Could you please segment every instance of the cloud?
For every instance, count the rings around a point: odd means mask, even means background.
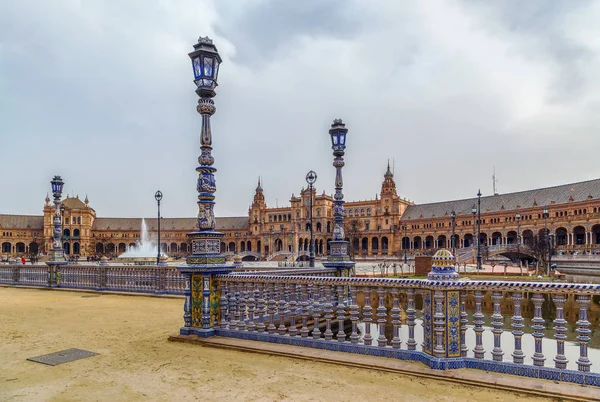
[[[303,185],[307,170],[318,172],[317,189],[333,192],[334,172],[327,131],[334,118],[342,117],[350,130],[344,171],[346,200],[369,199],[379,192],[388,157],[394,161],[399,194],[421,203],[474,196],[480,186],[485,194],[491,193],[491,174],[495,165],[501,193],[598,177],[596,159],[599,96],[597,26],[600,8],[595,2],[517,2],[485,3],[465,1],[413,2],[342,0],[293,2],[264,0],[192,1],[168,2],[159,0],[110,2],[65,0],[50,2],[23,1],[9,4],[0,17],[0,165],[12,197],[3,197],[0,213],[40,213],[51,176],[62,174],[69,192],[88,195],[99,216],[154,216],[154,191],[163,190],[164,216],[195,216],[195,173],[200,125],[188,54],[199,35],[211,35],[223,58],[215,114],[212,120],[217,187],[217,215],[245,215],[259,175],[263,176],[268,205],[284,205]]]

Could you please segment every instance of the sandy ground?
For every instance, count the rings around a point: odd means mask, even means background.
[[[101,295],[74,292],[22,289],[0,287],[0,401],[108,401],[173,400],[272,401],[287,400],[340,401],[374,401],[385,400],[408,401],[540,401],[545,399],[525,397],[516,394],[419,378],[313,362],[197,346],[166,341],[169,335],[177,333],[182,321],[182,300],[133,296]],[[98,352],[97,356],[53,367],[29,361],[25,359],[69,348],[77,348]]]

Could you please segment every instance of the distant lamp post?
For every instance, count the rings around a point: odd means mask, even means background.
[[[310,210],[309,212],[310,230],[309,258],[309,266],[314,268],[315,264],[314,243],[313,218],[313,186],[317,179],[317,174],[312,170],[307,173],[305,180],[309,184],[310,202],[309,206]]]
[[[520,267],[522,263],[521,261],[520,252],[521,238],[520,225],[521,217],[520,213],[517,213],[515,217],[516,217],[517,223],[517,257],[519,261],[519,265]]]
[[[480,243],[481,225],[481,193],[479,189],[477,196],[478,197],[477,218],[477,232],[478,236],[477,247],[477,269],[480,270],[482,269],[482,264],[481,247]]]
[[[455,255],[455,247],[456,249],[455,240],[455,225],[456,213],[453,209],[450,214],[451,218],[452,231],[451,242],[452,254]]]
[[[158,228],[158,240],[157,261],[157,265],[161,264],[160,263],[161,251],[161,229],[160,225],[161,221],[160,208],[160,203],[162,199],[163,195],[161,191],[159,189],[155,194],[155,198],[157,202],[157,206]]]
[[[550,275],[551,257],[551,236],[548,229],[547,220],[549,216],[549,210],[547,206],[545,206],[542,215],[544,219],[545,235],[545,239],[548,249],[548,259],[546,269],[546,275]]]
[[[472,206],[473,224],[473,238],[471,246],[473,248],[475,247],[476,231],[476,226],[477,218],[476,216],[477,212],[477,208],[475,204]],[[478,243],[478,238],[477,241]]]
[[[54,176],[51,182],[51,186],[54,200],[55,212],[53,220],[53,247],[50,254],[50,261],[55,262],[65,262],[64,251],[61,238],[62,234],[62,230],[61,207],[65,208],[61,203],[62,194],[64,183],[60,176]]]

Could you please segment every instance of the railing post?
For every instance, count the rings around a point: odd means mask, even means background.
[[[566,333],[567,329],[566,326],[567,322],[564,318],[564,314],[565,294],[556,294],[552,296],[556,307],[556,317],[553,322],[555,326],[554,327],[557,350],[557,354],[554,360],[556,369],[566,369],[568,361],[565,355],[565,347],[564,342],[567,338]]]
[[[407,346],[408,350],[416,350],[417,343],[415,339],[415,322],[416,318],[415,299],[416,291],[413,287],[407,290],[407,308],[406,312],[407,316],[407,324],[409,333],[407,342]]]
[[[533,325],[532,326],[533,333],[532,334],[534,341],[535,351],[532,357],[535,366],[544,366],[545,358],[542,351],[542,341],[544,337],[544,333],[545,329],[544,325],[545,321],[542,316],[542,307],[544,300],[542,293],[535,293],[532,297],[532,301],[534,305],[534,317],[532,320]]]
[[[20,268],[16,265],[12,265],[11,268],[12,280],[12,284],[14,285],[18,285],[20,281]]]
[[[579,371],[585,372],[589,372],[590,370],[591,363],[588,357],[588,346],[590,339],[591,331],[589,328],[591,324],[588,319],[588,309],[590,305],[590,296],[586,295],[580,295],[575,299],[580,309],[579,315],[579,319],[576,323],[578,327],[576,331],[578,335],[577,337],[580,347],[580,356],[577,361]]]
[[[466,333],[468,322],[468,315],[466,311],[466,305],[467,291],[461,290],[460,293],[460,303],[461,307],[460,314],[460,323],[461,341],[460,343],[461,357],[467,357],[468,348],[466,344]]]
[[[517,364],[523,364],[524,360],[524,354],[522,350],[522,340],[524,324],[523,323],[524,319],[521,315],[521,306],[523,298],[523,292],[512,292],[512,298],[514,309],[512,320],[512,333],[514,336],[514,351],[512,354],[513,358],[513,362]]]
[[[503,332],[503,317],[501,311],[502,292],[498,291],[494,291],[492,294],[493,307],[494,311],[492,317],[492,322],[491,324],[493,328],[492,331],[494,338],[494,346],[491,353],[494,361],[502,361],[504,353],[501,347],[501,336]]]
[[[484,316],[482,310],[483,292],[478,290],[474,291],[475,308],[475,312],[473,316],[474,331],[476,335],[476,345],[473,351],[475,359],[484,359],[485,349],[483,348],[482,335],[484,331],[483,327],[484,321],[483,322]]]

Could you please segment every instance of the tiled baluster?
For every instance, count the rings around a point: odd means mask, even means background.
[[[219,302],[220,303],[221,317],[220,327],[227,330],[229,322],[228,303],[229,287],[229,283],[225,281],[226,282],[221,282],[221,292]]]
[[[501,347],[501,336],[503,332],[503,317],[501,313],[501,308],[502,294],[501,290],[492,292],[493,307],[494,311],[492,315],[492,331],[494,338],[494,346],[491,353],[494,361],[502,361],[504,353]]]
[[[363,292],[365,299],[365,304],[363,308],[363,320],[365,324],[365,332],[363,340],[365,345],[372,345],[373,338],[371,334],[372,313],[371,298],[371,291],[370,287],[365,287]]]
[[[566,326],[567,322],[564,318],[564,314],[565,294],[553,294],[553,300],[556,307],[556,317],[553,322],[555,326],[554,327],[557,350],[557,354],[554,360],[556,369],[566,369],[568,361],[565,355],[565,347],[564,342],[567,338],[566,333],[567,329]]]
[[[311,293],[312,303],[311,310],[314,324],[313,327],[313,339],[321,339],[321,332],[319,327],[320,311],[320,290],[318,285],[313,284],[311,288]]]
[[[279,295],[278,309],[279,321],[278,331],[279,335],[285,335],[287,330],[285,325],[286,305],[286,294],[288,294],[287,285],[282,284],[278,286],[280,290]]]
[[[333,332],[331,330],[331,323],[333,316],[333,312],[334,312],[333,308],[332,299],[332,285],[325,285],[325,302],[323,308],[324,313],[324,317],[326,321],[326,329],[324,333],[325,340],[332,340],[333,336]]]
[[[267,305],[267,312],[269,319],[269,324],[267,330],[269,334],[275,334],[277,328],[275,327],[274,322],[274,316],[276,312],[275,288],[276,285],[273,283],[267,283],[267,296],[268,300]]]
[[[399,306],[399,289],[395,288],[392,290],[393,298],[393,306],[391,310],[391,315],[393,328],[393,332],[392,347],[398,349],[401,347],[400,333],[401,317],[401,310]]]
[[[351,343],[356,344],[358,343],[359,337],[357,330],[357,325],[359,318],[359,307],[357,303],[357,287],[353,285],[350,289],[351,300],[350,303],[350,318],[352,325],[352,332],[350,338]]]
[[[385,335],[385,326],[387,319],[387,310],[385,306],[385,289],[382,287],[378,287],[377,291],[378,297],[377,317],[378,329],[379,334],[377,339],[379,347],[383,347],[387,346],[387,339]]]
[[[467,357],[468,348],[466,344],[466,331],[468,327],[468,315],[466,311],[466,305],[467,291],[461,289],[460,294],[461,301],[460,320],[461,343],[460,347],[461,357]]]
[[[336,335],[338,342],[344,342],[346,337],[344,330],[345,312],[345,307],[344,300],[345,294],[344,290],[345,290],[343,286],[337,286],[338,304],[337,306],[336,317],[338,321],[338,331]]]
[[[578,335],[577,337],[580,347],[580,356],[577,361],[579,371],[588,372],[590,371],[591,362],[588,357],[588,346],[590,339],[591,331],[589,328],[591,324],[588,319],[588,309],[590,305],[590,296],[586,295],[578,295],[576,301],[580,310],[579,315],[579,319],[576,323],[577,327],[578,327],[576,331]]]
[[[236,285],[234,281],[229,284],[228,296],[229,324],[229,328],[233,330],[237,329],[236,313],[236,309],[237,309],[235,297]]]
[[[532,301],[534,305],[534,317],[532,320],[532,327],[535,346],[535,352],[532,357],[535,366],[544,366],[545,358],[542,351],[542,341],[544,337],[545,325],[544,327],[545,321],[542,316],[542,306],[544,301],[543,294],[537,293],[532,296]]]
[[[256,327],[258,332],[261,333],[265,332],[265,323],[264,321],[266,313],[265,308],[265,295],[264,290],[266,285],[262,283],[257,283],[256,289],[257,295],[256,293],[257,305],[257,323]]]
[[[474,331],[476,335],[476,345],[473,351],[474,353],[474,357],[478,359],[483,359],[485,352],[482,341],[482,334],[484,331],[483,326],[484,322],[483,320],[484,316],[482,312],[483,291],[474,291],[475,308],[475,312],[473,316]]]
[[[438,358],[442,358],[446,355],[444,347],[444,342],[443,340],[445,332],[446,326],[446,317],[444,313],[444,302],[445,296],[442,291],[434,291],[434,303],[435,303],[433,319],[434,319],[434,330],[436,342],[433,351],[434,356]]]
[[[235,282],[234,287],[235,285],[234,296],[234,323],[235,321],[234,329],[239,330],[242,328],[243,324],[241,316],[242,308],[240,289],[243,284]]]
[[[254,320],[256,299],[254,298],[256,288],[254,283],[249,282],[246,289],[247,299],[246,303],[248,308],[248,317],[247,330],[252,332],[256,330],[256,325]]]
[[[523,292],[512,292],[512,298],[514,310],[512,318],[512,333],[514,336],[514,351],[512,354],[513,358],[513,362],[517,364],[523,364],[524,360],[524,354],[522,350],[522,340],[524,324],[523,323],[524,319],[521,315],[521,309],[523,297]]]
[[[296,326],[296,317],[298,312],[297,310],[298,304],[298,300],[297,296],[298,294],[297,289],[299,290],[300,285],[292,284],[293,285],[286,285],[286,289],[289,286],[291,287],[291,292],[289,292],[289,303],[288,303],[290,315],[290,324],[288,332],[289,332],[290,336],[295,336],[298,334],[298,330]]]
[[[307,324],[309,313],[308,293],[307,288],[308,284],[301,284],[301,302],[300,302],[302,321],[302,326],[300,332],[301,337],[304,338],[308,337],[309,331]]]
[[[191,302],[191,275],[185,275],[186,287],[184,294],[185,294],[184,311],[184,316],[183,314],[184,322],[184,327],[192,327]]]
[[[408,335],[407,346],[408,350],[416,350],[417,343],[415,339],[415,324],[416,316],[415,301],[416,289],[407,289],[407,311],[406,309],[407,316]]]
[[[240,297],[239,298],[239,304],[240,318],[238,322],[238,330],[246,330],[247,310],[247,304],[249,296],[247,290],[247,283],[238,283]]]

